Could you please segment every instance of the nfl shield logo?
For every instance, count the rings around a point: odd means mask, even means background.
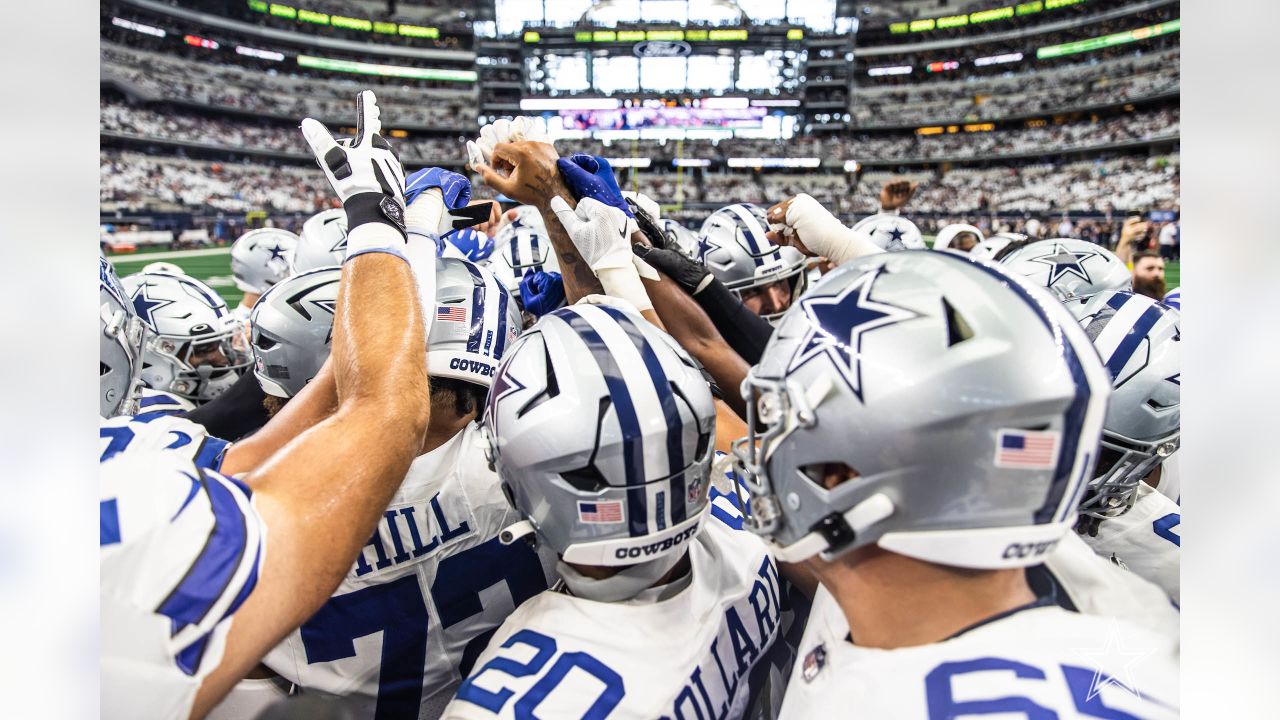
[[[802,676],[806,683],[811,682],[821,671],[825,666],[827,652],[826,654],[825,645],[820,644],[807,654],[804,659],[802,667]]]

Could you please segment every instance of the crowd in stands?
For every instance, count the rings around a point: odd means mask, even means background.
[[[168,100],[182,101],[224,109],[233,109],[293,118],[309,116],[320,119],[343,118],[349,113],[350,98],[369,84],[365,79],[306,78],[301,76],[265,72],[237,66],[185,60],[162,54],[138,50],[103,42],[101,72],[104,80],[113,80],[136,92]],[[404,126],[447,127],[470,130],[475,122],[466,120],[474,110],[474,86],[466,86],[466,92],[460,92],[456,82],[436,90],[407,86],[381,85],[376,88],[379,101]]]
[[[939,226],[958,218],[975,218],[997,213],[1090,213],[1176,207],[1180,193],[1179,159],[1177,155],[1155,158],[1128,157],[1015,167],[957,168],[945,173],[924,170],[912,174],[865,172],[854,185],[851,175],[837,172],[781,173],[708,172],[660,173],[619,170],[620,187],[645,193],[664,204],[686,203],[714,205],[735,202],[773,203],[775,199],[806,191],[846,220],[876,212],[879,189],[890,176],[903,177],[921,184],[910,206],[913,214],[940,217]],[[161,203],[203,209],[239,212],[258,209],[279,212],[315,212],[328,202],[327,187],[318,169],[310,166],[277,166],[255,163],[231,164],[109,150],[102,152],[100,201],[106,206],[151,207]],[[484,192],[482,183],[476,183],[477,193]]]
[[[930,122],[959,122],[1022,115],[1069,108],[1131,101],[1177,91],[1179,87],[1179,50],[1174,50],[1108,63],[1090,62],[1038,71],[1034,68],[993,77],[971,75],[953,81],[882,87],[858,85],[851,110],[854,126],[897,125]]]

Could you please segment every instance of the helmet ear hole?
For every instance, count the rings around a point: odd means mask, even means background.
[[[975,336],[973,330],[955,308],[944,297],[942,301],[947,328],[948,338],[948,348]]]
[[[597,492],[607,489],[609,486],[599,469],[593,464],[581,468],[561,473],[561,477],[576,489],[585,492]]]
[[[826,490],[830,490],[841,484],[858,478],[862,475],[855,469],[843,462],[829,462],[825,463],[814,463],[802,466],[799,469],[810,481]]]

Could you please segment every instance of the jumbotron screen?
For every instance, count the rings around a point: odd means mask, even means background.
[[[562,110],[558,113],[561,119],[561,125],[564,129],[593,131],[606,130],[625,130],[655,128],[760,128],[768,112],[762,107],[720,108],[649,106],[640,106],[607,110]]]

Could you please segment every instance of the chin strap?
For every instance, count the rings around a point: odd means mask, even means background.
[[[686,552],[670,552],[665,555],[650,561],[625,567],[610,577],[600,579],[587,577],[562,560],[557,562],[557,570],[567,586],[574,596],[600,602],[616,602],[631,599],[650,587],[669,571],[685,556]]]

